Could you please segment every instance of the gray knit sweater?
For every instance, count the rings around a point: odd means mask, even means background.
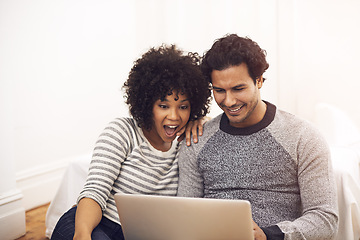
[[[321,239],[332,240],[337,232],[338,222],[336,190],[328,146],[325,141],[315,129],[308,123],[286,112],[279,110],[273,105],[267,102],[267,111],[262,121],[253,126],[245,128],[235,128],[231,126],[225,114],[220,115],[204,125],[204,134],[199,139],[199,143],[181,147],[179,158],[179,181],[178,196],[200,197],[226,199],[245,199],[250,201],[254,220],[260,227],[264,228],[277,225],[285,235],[285,239],[305,239],[310,240]]]

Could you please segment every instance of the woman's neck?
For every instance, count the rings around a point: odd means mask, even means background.
[[[168,151],[171,147],[172,146],[172,142],[167,142],[163,141],[159,135],[152,129],[151,130],[147,130],[144,128],[142,128],[143,133],[146,138],[153,147],[158,150],[164,152]]]

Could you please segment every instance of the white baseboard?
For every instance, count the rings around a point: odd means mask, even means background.
[[[68,161],[63,161],[55,163],[40,166],[23,171],[16,174],[16,180],[17,188],[20,189],[24,196],[23,199],[23,207],[27,210],[43,205],[51,201],[55,195],[65,170],[68,164]]]
[[[92,154],[85,154],[81,155],[77,155],[72,157],[62,159],[61,161],[56,162],[39,166],[16,173],[16,180],[17,188],[22,191],[23,197],[23,207],[27,210],[43,205],[52,201],[57,191],[65,171],[70,162],[85,158],[89,159]]]
[[[1,239],[8,240],[15,239],[24,235],[26,231],[25,220],[25,210],[22,204],[22,200],[23,196],[20,191],[16,189],[2,194],[0,197],[0,227]]]

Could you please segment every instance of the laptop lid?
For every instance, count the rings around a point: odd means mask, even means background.
[[[191,198],[164,196],[125,194],[116,194],[115,198],[120,220],[126,240],[221,240],[253,240],[253,233],[251,209],[250,202],[243,200],[227,200],[199,198]]]

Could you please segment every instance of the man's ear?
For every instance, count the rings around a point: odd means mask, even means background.
[[[263,83],[263,76],[262,75],[256,79],[256,85],[258,88],[259,89],[262,87]]]

